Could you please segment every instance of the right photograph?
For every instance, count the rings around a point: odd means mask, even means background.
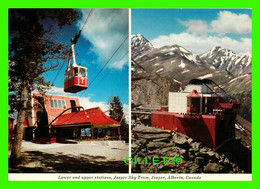
[[[131,157],[129,161],[132,173],[225,173],[252,174],[252,146],[251,141],[252,131],[252,53],[252,9],[131,9]]]

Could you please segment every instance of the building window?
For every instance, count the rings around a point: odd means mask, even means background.
[[[51,108],[64,109],[66,109],[66,105],[65,100],[55,99],[50,99],[50,104]]]
[[[62,105],[63,109],[67,109],[66,108],[65,100],[60,101],[62,102]]]
[[[86,129],[84,128],[82,129],[81,130],[81,136],[86,136]]]
[[[50,99],[50,105],[52,109],[54,107],[53,100],[54,99]]]
[[[91,137],[91,128],[86,128],[86,135],[87,137]]]
[[[81,131],[81,136],[84,136],[91,137],[91,128],[82,128]]]
[[[54,108],[58,108],[58,104],[56,99],[54,99]]]
[[[62,109],[62,105],[61,100],[58,100],[58,105],[59,109]]]

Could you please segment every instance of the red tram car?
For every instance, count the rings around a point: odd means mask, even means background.
[[[87,73],[88,69],[84,67],[76,65],[78,66],[74,67],[68,71],[64,74],[64,91],[67,92],[72,93],[76,93],[80,91],[88,88],[88,77]]]

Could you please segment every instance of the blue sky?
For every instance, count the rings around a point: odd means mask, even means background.
[[[115,51],[128,35],[128,10],[126,9],[117,10],[111,9],[94,9],[93,12],[84,28],[78,41],[75,47],[76,59],[77,64],[88,68],[88,72],[89,84],[93,80],[97,73],[101,70],[103,66],[109,59]],[[107,110],[108,101],[111,96],[119,96],[126,114],[128,114],[129,94],[129,71],[128,62],[129,58],[128,47],[128,38],[126,41],[100,74],[87,90],[85,90],[76,94],[68,93],[64,93],[63,90],[64,74],[68,63],[66,62],[54,83],[54,87],[48,93],[50,94],[72,96],[80,97],[80,102],[85,108],[89,108],[99,106],[104,110]],[[80,29],[85,21],[90,9],[77,9],[81,16],[73,25],[64,27],[61,32],[61,36],[59,40],[69,45],[71,40]],[[58,69],[50,71],[43,75],[47,80],[53,82],[54,79],[58,72]]]
[[[149,40],[156,47],[160,47],[166,45],[170,45],[177,44],[182,46],[194,53],[198,54],[203,53],[216,46],[222,46],[223,48],[227,48],[237,53],[251,53],[252,33],[252,13],[251,9],[131,9],[131,34],[141,34]]]

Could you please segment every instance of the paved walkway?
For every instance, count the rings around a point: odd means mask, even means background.
[[[117,173],[128,172],[128,166],[123,162],[124,158],[129,156],[128,153],[129,151],[128,144],[125,144],[120,141],[116,141],[108,143],[102,141],[93,143],[94,142],[84,142],[77,144],[62,144],[58,143],[48,144],[37,144],[27,141],[23,141],[22,147],[22,151],[29,159],[29,164],[25,166],[21,166],[16,168],[10,168],[8,172],[22,172],[31,173],[29,172],[39,173],[46,172],[53,173],[57,172],[62,173]]]

